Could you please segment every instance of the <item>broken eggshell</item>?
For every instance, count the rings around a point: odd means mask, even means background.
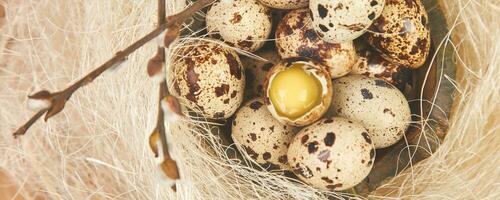
[[[335,78],[343,76],[349,73],[351,69],[351,67],[357,60],[356,52],[352,41],[348,41],[341,43],[330,43],[322,40],[317,34],[312,27],[310,14],[308,9],[300,9],[298,10],[294,10],[285,15],[279,23],[275,34],[276,42],[276,46],[280,55],[283,59],[298,58],[307,58],[321,63],[326,66],[332,78]]]
[[[196,40],[175,51],[177,56],[172,59],[171,67],[167,76],[168,83],[174,87],[169,88],[171,93],[178,98],[183,99],[186,107],[200,114],[204,117],[212,119],[225,119],[231,116],[238,108],[242,102],[245,84],[245,76],[243,68],[237,53],[234,51],[214,42]]]
[[[329,107],[332,99],[332,89],[331,78],[328,72],[324,69],[325,67],[317,63],[310,61],[284,61],[274,66],[268,73],[264,84],[265,92],[264,100],[267,107],[273,116],[282,123],[294,126],[303,126],[311,124],[318,120],[325,114]],[[317,81],[319,89],[318,96],[313,100],[317,102],[306,110],[299,111],[300,116],[292,117],[287,116],[280,111],[281,109],[287,102],[274,101],[272,98],[273,87],[276,77],[281,76],[280,74],[292,68],[300,68],[305,75],[314,77],[315,81]],[[286,90],[281,95],[286,98],[282,98],[283,101],[297,101],[307,98],[301,95],[311,93],[310,88],[302,87],[306,82],[302,80],[294,78],[285,77],[289,83],[294,82],[292,83],[299,87],[295,87],[285,84]],[[287,96],[286,92],[291,92],[299,96]]]

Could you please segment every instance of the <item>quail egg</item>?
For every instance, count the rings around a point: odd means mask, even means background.
[[[397,64],[414,68],[418,68],[424,64],[430,50],[430,31],[428,25],[428,18],[427,13],[421,1],[417,0],[387,0],[384,10],[379,18],[375,20],[370,28],[371,32],[368,35],[367,39],[370,44],[380,52],[385,59]]]
[[[262,48],[256,54],[256,55],[266,60],[266,61],[255,59],[257,58],[245,57],[241,57],[241,60],[245,69],[246,81],[245,98],[250,99],[254,97],[262,97],[264,93],[263,91],[263,87],[266,76],[270,69],[281,60],[274,48],[266,49]]]
[[[293,139],[289,147],[288,152],[289,163],[294,173],[304,182],[316,188],[336,191],[349,189],[362,181],[369,173],[372,168],[375,157],[375,150],[370,137],[366,129],[361,125],[355,122],[342,118],[334,117],[336,118],[325,118],[301,130]]]
[[[203,117],[214,119],[224,119],[230,117],[238,108],[242,102],[245,84],[245,74],[240,60],[236,52],[213,42],[197,40],[187,44],[176,52],[177,57],[173,58],[170,71],[167,75],[169,84],[173,86],[170,90],[172,94],[181,99],[185,100],[186,107],[201,114]]]
[[[365,50],[360,53],[360,58],[357,64],[353,65],[352,69],[351,74],[359,74],[364,75],[369,77],[373,77],[380,78],[402,90],[404,89],[406,84],[411,82],[411,70],[403,66],[398,65],[390,62],[382,58],[378,52],[369,50]]]
[[[267,75],[264,87],[266,91],[264,98],[267,107],[273,116],[281,122],[287,124],[295,126],[303,126],[311,124],[321,118],[328,109],[332,98],[331,81],[329,73],[319,64],[309,61],[296,61],[294,62],[282,62],[274,66]]]
[[[230,45],[240,49],[252,52],[262,47],[271,32],[272,26],[272,20],[270,10],[265,6],[255,0],[234,0],[232,1],[221,1],[214,4],[207,13],[206,18],[207,28],[209,32],[218,33],[224,41]]]
[[[279,23],[275,34],[276,36],[276,44],[279,54],[283,59],[296,58],[307,58],[321,63],[326,66],[332,78],[335,78],[343,76],[350,72],[352,66],[357,60],[356,52],[352,41],[348,41],[341,43],[330,43],[322,40],[313,29],[311,25],[312,21],[308,9],[300,9],[298,10],[294,10],[285,15]]]
[[[295,9],[302,8],[307,6],[309,2],[309,0],[259,0],[261,3],[269,7],[279,9]]]
[[[385,0],[334,0],[336,1],[328,0],[310,0],[309,7],[311,11],[313,20],[313,27],[324,40],[328,42],[341,43],[341,42],[350,41],[362,35],[370,26],[377,17],[381,14],[384,7]]]
[[[360,75],[350,75],[333,80],[333,92],[336,96],[332,101],[331,109],[334,116],[338,116],[343,117],[361,124],[367,129],[376,148],[383,148],[394,144],[402,138],[411,121],[411,114],[409,105],[403,94],[397,88],[383,80],[378,78],[372,78]]]
[[[277,166],[281,169],[289,169],[287,155],[288,146],[293,138],[294,134],[292,126],[284,125],[277,121],[266,108],[262,98],[257,98],[251,100],[243,105],[237,112],[232,123],[232,137],[238,148],[243,151],[253,160],[260,164],[268,164],[272,166]]]

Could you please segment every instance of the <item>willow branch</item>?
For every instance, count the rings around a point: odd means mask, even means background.
[[[39,111],[13,133],[14,137],[25,134],[28,129],[40,118],[45,114],[45,121],[62,111],[67,101],[71,98],[72,94],[85,85],[91,82],[101,75],[104,72],[122,62],[132,53],[150,41],[154,39],[167,29],[167,36],[171,28],[174,31],[187,19],[203,8],[215,1],[216,0],[199,0],[181,12],[177,14],[169,16],[159,24],[157,28],[153,30],[129,46],[122,50],[117,52],[114,57],[113,57],[82,78],[63,90],[49,94],[50,103],[50,107],[42,109]],[[178,34],[174,36],[177,37]]]

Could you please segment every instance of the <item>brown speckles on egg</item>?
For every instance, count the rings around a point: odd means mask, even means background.
[[[417,68],[423,65],[430,51],[430,32],[427,26],[427,14],[423,5],[420,1],[414,1],[398,0],[390,0],[386,6],[382,14],[370,28],[375,33],[369,33],[367,38],[369,43],[381,53],[384,58],[393,63],[413,68]]]
[[[382,148],[387,147],[395,143],[402,138],[403,134],[398,134],[405,132],[411,121],[411,114],[409,105],[404,95],[394,87],[380,79],[367,77],[359,75],[349,75],[351,76],[342,77],[333,81],[333,93],[337,95],[332,101],[331,111],[336,111],[334,114],[362,124],[367,128],[370,138],[376,148]],[[337,112],[340,108],[343,112]]]
[[[368,89],[364,88],[360,90],[361,92],[362,97],[363,95],[363,99],[370,100],[368,99],[373,99],[373,95]]]
[[[228,44],[244,50],[253,52],[261,48],[272,30],[272,18],[269,9],[260,3],[255,1],[247,0],[236,0],[231,2],[225,2],[223,1],[215,3],[208,11],[206,17],[207,28],[210,34],[221,38]],[[244,11],[240,10],[245,7]]]
[[[372,141],[368,133],[366,132],[362,132],[362,135],[365,140],[368,144],[372,144]]]
[[[323,150],[318,154],[317,158],[322,162],[323,162],[327,163],[329,158],[330,158],[330,150]]]
[[[328,0],[310,0],[310,5],[312,13],[313,19],[312,25],[315,30],[322,33],[323,40],[330,42],[342,42],[351,41],[360,36],[361,36],[372,23],[382,12],[384,5],[384,0],[361,1],[359,0],[338,0],[334,1]],[[329,29],[326,25],[330,27]]]
[[[325,65],[333,78],[339,77],[349,73],[352,65],[356,62],[357,58],[353,42],[349,41],[341,43],[331,43],[323,41],[316,31],[311,26],[311,16],[308,9],[300,9],[298,10],[294,10],[284,16],[279,23],[275,34],[276,40],[276,45],[278,48],[280,56],[284,59],[307,58]]]
[[[251,159],[258,163],[266,166],[273,165],[285,170],[289,169],[287,161],[287,153],[288,145],[294,136],[292,127],[280,124],[277,120],[275,120],[264,105],[262,98],[257,98],[245,103],[235,115],[234,120],[239,122],[231,127],[231,135],[237,147],[242,149],[244,151],[249,152],[248,149],[251,149],[250,153],[247,153]]]
[[[335,133],[331,132],[328,132],[324,138],[324,144],[327,146],[332,146],[334,144],[335,140]]]
[[[260,109],[263,105],[263,103],[259,101],[252,101],[254,102],[250,103],[249,107],[254,110],[256,110]]]
[[[260,155],[258,154],[251,148],[247,146],[244,145],[242,146],[245,151],[251,158],[255,160]]]
[[[242,77],[244,73],[241,69],[241,63],[238,56],[233,50],[227,49],[215,43],[206,41],[193,41],[185,47],[178,49],[175,55],[183,55],[172,59],[171,66],[176,66],[170,68],[171,72],[168,73],[167,81],[174,84],[174,90],[170,91],[174,95],[182,99],[186,99],[186,107],[195,111],[197,111],[205,117],[217,119],[227,118],[235,112],[241,103],[245,81]],[[232,73],[239,68],[240,78],[236,78]],[[230,91],[235,95],[230,97]]]
[[[263,155],[263,159],[265,160],[269,160],[271,157],[272,156],[271,153],[267,152],[266,151]]]
[[[318,4],[318,8],[317,6],[319,15],[320,18],[324,18],[326,17],[328,13],[328,9],[325,8],[322,4]]]
[[[372,166],[366,164],[371,158],[369,157],[370,153],[374,148],[373,144],[368,143],[361,134],[366,130],[360,124],[354,123],[349,123],[345,118],[334,118],[333,123],[324,123],[325,119],[319,121],[305,129],[301,130],[291,143],[288,152],[289,164],[296,170],[292,171],[297,174],[300,179],[313,187],[321,189],[333,189],[337,191],[349,189],[363,180],[371,170]],[[304,145],[304,139],[306,135],[309,141]],[[315,169],[314,174],[306,169]],[[339,132],[335,135],[331,130],[336,130]],[[352,162],[346,162],[345,158],[349,158]],[[324,142],[317,142],[316,139],[322,140]],[[335,139],[331,139],[333,134]],[[364,163],[360,162],[364,159]]]
[[[219,97],[223,95],[228,93],[229,91],[229,85],[227,84],[222,84],[221,86],[215,87],[215,91],[216,97]]]
[[[307,147],[309,154],[311,154],[315,153],[318,149],[318,147],[319,143],[316,141],[312,142],[310,142],[307,146]]]
[[[309,139],[309,135],[303,135],[301,139],[301,143],[303,144],[307,144],[306,143]]]
[[[320,178],[327,183],[332,184],[333,182],[333,180],[329,179],[331,178],[325,177]]]

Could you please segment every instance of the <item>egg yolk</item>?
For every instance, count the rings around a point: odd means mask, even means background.
[[[320,104],[322,95],[322,86],[319,80],[313,75],[307,72],[302,68],[305,64],[293,64],[292,66],[282,71],[277,73],[270,83],[269,97],[275,109],[279,115],[294,120],[304,115],[316,106]]]

